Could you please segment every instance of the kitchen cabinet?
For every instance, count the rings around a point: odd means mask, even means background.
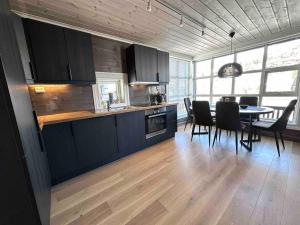
[[[104,164],[112,161],[116,158],[118,154],[117,141],[116,120],[116,116],[105,116],[103,117],[94,118],[92,119],[80,120],[72,122],[73,129],[75,142],[77,150],[79,162],[79,166],[80,170],[85,171],[91,169],[96,168]]]
[[[24,24],[27,41],[31,60],[30,64],[33,76],[34,82],[45,83],[58,82],[69,81],[68,67],[68,61],[66,51],[65,43],[64,32],[63,28],[49,24],[44,23],[31,20],[25,20]]]
[[[157,50],[157,74],[159,83],[169,83],[169,54],[170,53]]]
[[[167,106],[167,133],[174,136],[174,133],[177,132],[177,105],[173,105],[171,106]]]
[[[145,112],[143,111],[136,111],[138,112],[133,112],[118,114],[116,115],[117,123],[117,130],[118,146],[121,157],[130,154],[139,150],[145,147]]]
[[[65,37],[66,41],[69,64],[69,71],[72,81],[79,82],[88,82],[95,83],[95,70],[94,65],[92,48],[91,35],[86,33],[81,32],[69,29],[64,29]]]
[[[74,121],[48,125],[45,125],[42,132],[44,137],[45,147],[48,157],[52,180],[52,184],[56,184],[70,178],[96,168],[103,165],[114,161],[120,158],[138,151],[164,140],[173,137],[177,129],[177,106],[167,106],[167,132],[146,140],[145,133],[145,110],[132,112],[122,113],[94,118],[78,120]]]
[[[28,19],[24,19],[23,21],[30,58],[30,65],[34,81],[37,83],[95,83],[95,72],[93,60],[91,39],[91,35],[77,31],[68,29],[61,27]]]
[[[77,174],[79,169],[78,164],[79,164],[78,159],[75,143],[73,136],[72,127],[72,122],[66,122],[68,123],[63,123],[52,125],[45,126],[42,133],[44,138],[49,164],[51,175],[52,180],[52,184],[55,184]]]
[[[143,46],[139,45],[131,45],[127,50],[126,52],[127,56],[127,61],[129,80],[130,83],[137,82],[158,83],[157,68],[157,51],[156,49]]]

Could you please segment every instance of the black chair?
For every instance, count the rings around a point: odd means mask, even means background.
[[[236,102],[236,97],[234,96],[222,96],[220,100],[220,101],[225,102]]]
[[[245,105],[254,106],[258,106],[258,97],[245,96],[241,96],[239,102],[240,105]]]
[[[246,96],[241,96],[240,98],[239,105],[258,106],[258,97]],[[240,118],[241,121],[244,122],[249,122],[249,116],[245,115],[241,115]],[[255,120],[259,120],[259,117],[257,116],[252,116],[252,121]]]
[[[209,145],[210,145],[211,135],[211,129],[214,124],[213,119],[211,115],[209,103],[208,101],[193,101],[192,105],[193,107],[194,118],[193,123],[192,133],[191,142],[194,134],[195,135],[208,134],[209,141]],[[209,132],[201,132],[201,126],[208,127]],[[194,132],[196,124],[197,125],[199,126],[199,132],[197,133]]]
[[[190,122],[192,124],[194,116],[193,114],[193,110],[191,108],[191,103],[190,98],[184,98],[184,102],[187,113],[187,119],[186,121],[184,130],[185,130],[188,123]]]
[[[297,102],[297,100],[292,100],[286,108],[280,118],[275,121],[276,122],[260,121],[254,122],[252,125],[252,129],[257,130],[263,130],[273,132],[275,138],[278,154],[279,158],[280,156],[280,151],[279,147],[278,138],[277,134],[279,134],[284,149],[285,149],[284,140],[282,134],[282,132],[286,129],[289,117],[290,117],[291,113],[295,110],[295,106]]]
[[[235,131],[236,152],[237,155],[238,151],[238,131],[242,129],[240,121],[239,107],[238,103],[234,102],[217,102],[216,107],[216,129],[214,138],[213,143],[213,147],[217,138],[218,130],[220,133],[221,129],[223,129],[229,131]]]

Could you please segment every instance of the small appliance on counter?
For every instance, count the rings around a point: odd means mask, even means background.
[[[150,101],[151,105],[158,105],[163,103],[166,102],[166,94],[161,91],[161,87],[159,86],[155,86],[155,91],[151,90],[152,95],[151,93],[150,96]],[[154,93],[152,92],[156,92]]]

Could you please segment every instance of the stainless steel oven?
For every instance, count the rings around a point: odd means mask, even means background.
[[[145,111],[146,139],[165,133],[166,133],[167,129],[167,118],[166,107],[162,107],[160,108],[150,109]]]

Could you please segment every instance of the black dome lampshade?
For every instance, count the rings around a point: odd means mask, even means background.
[[[234,63],[229,63],[224,65],[219,69],[218,73],[218,77],[222,78],[233,77],[237,77],[242,75],[243,71],[242,66],[240,64],[233,62]],[[234,37],[235,33],[236,32],[231,32],[229,35],[231,39],[231,54],[232,52],[232,38]]]

